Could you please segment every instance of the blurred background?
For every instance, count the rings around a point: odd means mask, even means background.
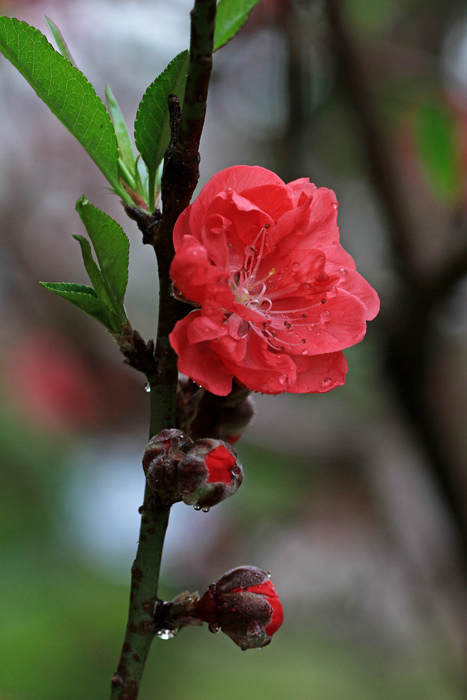
[[[205,515],[178,503],[172,511],[163,563],[161,595],[167,599],[186,589],[200,591],[232,567],[249,563],[270,571],[285,608],[285,623],[267,650],[242,653],[226,636],[185,628],[174,640],[154,642],[140,699],[193,700],[255,698],[259,700],[458,700],[467,694],[467,7],[457,0],[263,0],[237,38],[216,55],[202,145],[201,185],[220,169],[239,163],[269,167],[287,181],[304,176],[337,192],[342,242],[381,297],[382,310],[361,344],[346,351],[350,372],[345,386],[323,395],[256,397],[257,418],[237,446],[247,476],[237,496]],[[148,432],[148,402],[143,376],[125,366],[113,340],[94,320],[37,285],[39,280],[87,282],[74,234],[84,233],[73,204],[82,194],[123,224],[131,243],[127,312],[133,326],[149,339],[156,329],[157,286],[155,258],[89,158],[9,63],[0,56],[0,417],[0,700],[92,700],[106,697],[119,655],[127,613],[129,570],[135,553],[144,481],[140,462]],[[131,126],[143,91],[168,62],[188,45],[190,0],[0,0],[0,12],[32,23],[51,38],[42,16],[47,14],[62,30],[74,59],[102,97],[109,82]]]

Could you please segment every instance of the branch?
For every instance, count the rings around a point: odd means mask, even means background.
[[[169,100],[172,139],[166,155],[162,180],[163,215],[161,221],[142,221],[143,231],[154,247],[157,256],[160,287],[159,315],[157,340],[153,356],[153,347],[146,344],[134,333],[129,335],[125,354],[129,363],[145,372],[149,383],[151,403],[150,438],[164,429],[174,427],[178,378],[177,357],[170,345],[168,337],[178,319],[185,314],[185,306],[173,297],[169,269],[174,254],[173,239],[173,228],[178,217],[189,204],[199,177],[199,144],[204,121],[207,93],[211,70],[216,0],[196,0],[191,16],[191,46],[184,108],[179,125],[178,100],[172,95]],[[160,565],[164,540],[170,509],[156,503],[146,488],[138,550],[132,570],[131,591],[127,628],[117,671],[112,678],[111,700],[137,700],[140,683],[155,631],[153,620],[157,595]]]

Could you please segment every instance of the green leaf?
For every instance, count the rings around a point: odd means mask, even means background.
[[[94,206],[84,196],[76,203],[76,208],[85,226],[94,248],[102,276],[116,309],[122,307],[124,297],[128,281],[129,251],[129,240],[121,227],[106,214]]]
[[[111,311],[114,312],[114,303],[100,271],[93,258],[91,246],[88,240],[84,237],[80,235],[72,235],[79,243],[81,247],[82,255],[85,268],[96,293],[101,302]]]
[[[223,46],[234,37],[246,21],[253,7],[258,4],[261,0],[219,0],[217,7],[214,37],[214,52]]]
[[[135,143],[147,167],[149,175],[149,208],[152,212],[154,205],[154,196],[156,173],[157,169],[163,158],[170,141],[170,131],[168,107],[167,102],[169,94],[173,93],[177,95],[182,106],[184,96],[186,77],[189,59],[188,50],[177,55],[147,89],[139,105],[135,125]]]
[[[117,139],[118,147],[121,159],[130,172],[134,171],[135,163],[135,156],[133,147],[126,123],[123,116],[118,103],[109,85],[106,85],[105,91],[107,103],[113,123]]]
[[[417,153],[421,167],[428,184],[439,198],[445,203],[454,202],[461,196],[463,181],[462,152],[462,146],[460,141],[459,128],[455,115],[448,105],[440,101],[429,100],[420,106],[416,115],[415,130]]]
[[[16,67],[54,114],[83,146],[115,190],[125,202],[131,203],[131,199],[119,181],[118,154],[117,142],[112,123],[103,103],[83,74],[65,58],[55,51],[41,32],[25,23],[16,19],[2,16],[0,20],[0,50],[9,61]]]
[[[61,32],[52,20],[46,16],[44,16],[44,19],[52,33],[58,52],[65,58],[75,67],[77,67],[76,63],[72,57],[67,45]]]
[[[106,309],[99,300],[93,288],[85,285],[80,285],[72,283],[50,283],[40,282],[41,286],[50,291],[66,299],[87,313],[101,323],[110,330],[118,332],[119,328]]]

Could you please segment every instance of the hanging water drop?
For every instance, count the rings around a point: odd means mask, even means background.
[[[148,393],[152,392],[151,391],[151,388],[149,383],[147,382],[144,387],[145,391]]]
[[[221,631],[221,627],[215,623],[210,623],[208,626],[209,631],[214,634],[216,634],[220,632]]]
[[[323,388],[328,388],[332,383],[332,379],[329,377],[327,377],[322,380],[321,384]]]
[[[288,378],[288,375],[284,373],[285,374],[281,374],[279,378],[279,382],[282,386],[283,385],[287,382]]]
[[[179,630],[177,629],[166,629],[164,630],[160,630],[157,632],[157,636],[161,639],[163,640],[167,640],[171,639],[175,637]]]
[[[203,507],[202,510],[204,513],[208,513],[210,511],[210,507]]]
[[[197,505],[194,505],[193,507],[195,511],[199,511],[201,510],[201,506]]]

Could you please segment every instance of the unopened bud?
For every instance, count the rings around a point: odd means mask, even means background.
[[[229,571],[216,583],[211,585],[195,606],[196,616],[208,623],[210,631],[223,631],[243,650],[263,647],[270,643],[273,635],[283,622],[283,610],[275,589],[266,572],[251,566],[243,566]]]
[[[235,452],[231,446],[219,440],[206,438],[196,441],[179,463],[178,468],[178,486],[182,500],[188,505],[192,505],[197,509],[208,509],[235,493],[243,481],[243,470]]]
[[[243,479],[243,471],[236,454],[231,446],[219,440],[205,438],[194,442],[182,432],[176,429],[166,429],[151,439],[146,447],[143,458],[143,467],[149,487],[165,506],[182,500],[188,505],[192,505],[198,510],[202,509],[207,510],[235,493]]]
[[[143,467],[148,485],[153,492],[157,494],[163,504],[170,504],[181,500],[177,480],[179,462],[184,457],[187,450],[193,445],[193,441],[178,429],[165,429],[151,439],[145,449],[143,457]]]

